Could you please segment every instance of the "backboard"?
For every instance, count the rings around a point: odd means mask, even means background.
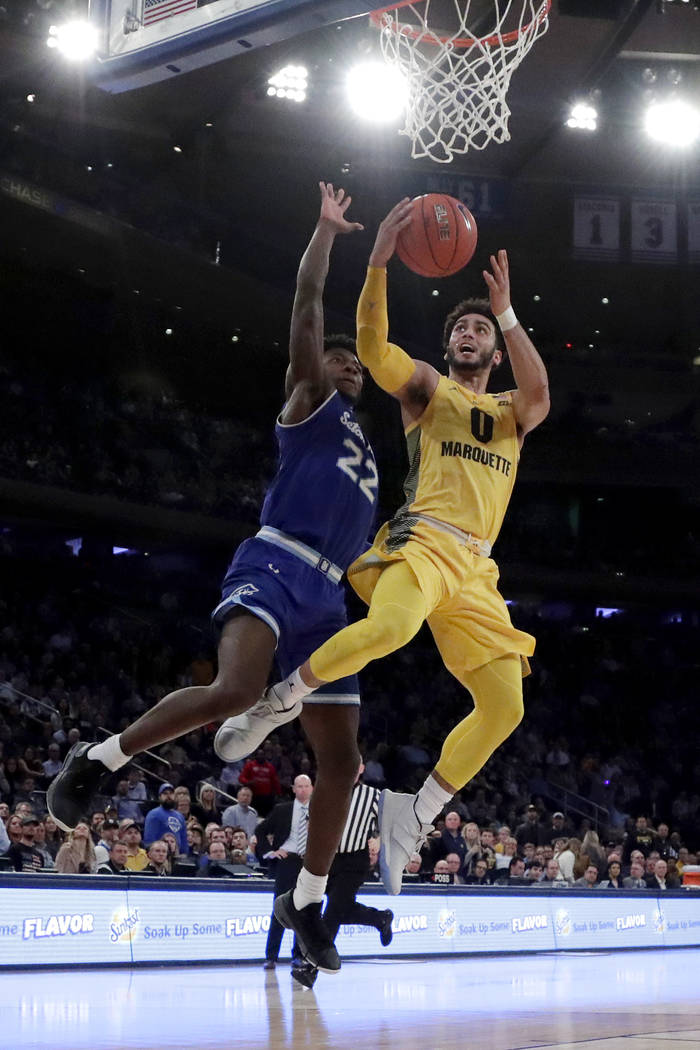
[[[367,13],[371,7],[369,0],[332,0],[331,4],[319,0],[90,0],[89,18],[100,34],[95,77],[100,86],[111,92],[119,93],[170,78],[256,48],[280,41],[297,34]]]

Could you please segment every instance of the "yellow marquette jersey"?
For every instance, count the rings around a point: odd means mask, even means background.
[[[404,483],[406,502],[397,512],[394,521],[406,515],[426,515],[493,544],[498,536],[515,481],[519,451],[511,393],[477,395],[442,375],[434,393],[420,419],[406,432],[410,467]]]

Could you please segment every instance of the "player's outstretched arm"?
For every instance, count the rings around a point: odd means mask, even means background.
[[[517,388],[513,394],[513,406],[519,433],[521,438],[545,419],[550,407],[548,380],[545,365],[522,325],[518,323],[511,306],[508,258],[505,250],[499,250],[497,256],[490,256],[492,273],[484,269],[483,275],[488,287],[491,309],[500,323]]]
[[[437,381],[437,374],[427,362],[412,360],[402,349],[388,341],[388,319],[386,285],[386,265],[395,251],[398,234],[411,222],[411,201],[405,197],[388,214],[380,225],[370,257],[367,276],[357,307],[357,344],[358,356],[379,386],[400,401],[405,424],[410,420],[432,395]]]
[[[288,397],[301,382],[318,393],[319,400],[325,395],[327,382],[323,366],[323,346],[324,324],[322,296],[329,267],[330,252],[336,235],[364,229],[361,224],[347,220],[345,214],[351,203],[351,197],[347,196],[342,188],[335,191],[331,183],[320,182],[321,202],[319,218],[314,232],[301,260],[297,276],[296,289],[290,328],[290,364],[287,376],[286,391]]]

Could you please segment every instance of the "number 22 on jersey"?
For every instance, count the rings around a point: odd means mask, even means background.
[[[378,477],[376,465],[372,453],[367,451],[348,437],[343,442],[343,446],[350,451],[350,455],[342,456],[337,459],[336,466],[341,470],[355,483],[359,485],[361,491],[371,504],[375,503],[378,484]]]

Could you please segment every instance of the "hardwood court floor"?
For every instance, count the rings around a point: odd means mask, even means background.
[[[515,1050],[519,1048],[549,1048],[559,1050],[689,1050],[700,1047],[700,950],[507,956],[483,958],[346,962],[336,977],[320,975],[314,990],[303,990],[292,982],[285,963],[271,974],[258,966],[5,973],[0,978],[0,1046],[5,1050],[229,1050],[467,1050]]]

